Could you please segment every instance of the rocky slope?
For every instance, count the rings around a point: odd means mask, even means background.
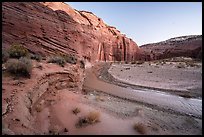
[[[188,36],[184,36],[172,38],[161,42],[148,44],[140,46],[141,49],[146,52],[146,54],[150,57],[148,57],[150,60],[167,58],[179,56],[183,56],[195,58],[202,59],[202,35],[192,35]]]
[[[70,93],[81,93],[84,75],[83,71],[80,67],[80,65],[67,64],[63,67],[55,64],[46,63],[46,61],[37,62],[33,60],[32,63],[33,64],[32,75],[30,79],[20,77],[16,78],[9,75],[6,71],[2,71],[2,135],[22,135],[29,134],[27,135],[33,134],[37,135],[42,134],[50,134],[49,127],[56,125],[55,120],[55,115],[51,116],[54,113],[50,112],[46,113],[46,115],[48,114],[50,115],[45,117],[41,117],[37,114],[39,114],[50,107],[54,106],[55,101],[60,101],[62,97],[56,97],[62,93],[61,91],[64,89],[66,94],[62,94],[65,96]],[[38,122],[43,119],[42,123]],[[71,101],[68,99],[67,99],[70,104]],[[62,109],[57,111],[62,112]],[[46,127],[46,129],[42,127]]]
[[[64,3],[60,2],[2,2],[2,40],[3,48],[9,48],[13,44],[21,44],[26,47],[29,51],[34,53],[38,53],[45,56],[49,55],[62,53],[67,54],[73,54],[77,56],[82,59],[85,59],[91,62],[99,60],[106,61],[130,61],[140,59],[142,54],[139,49],[136,43],[127,37],[114,27],[108,25],[104,23],[102,19],[90,12],[84,11],[78,11],[72,8],[68,5]]]

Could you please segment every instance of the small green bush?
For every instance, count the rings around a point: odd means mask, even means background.
[[[6,51],[2,49],[2,63],[5,63],[9,58],[9,53]]]
[[[9,52],[9,54],[11,58],[15,58],[19,59],[21,57],[25,57],[29,55],[29,54],[28,50],[24,47],[20,45],[12,45],[8,52]]]
[[[55,57],[50,57],[48,61],[48,63],[55,63],[63,67],[64,67],[64,66],[66,62],[64,58],[60,56],[53,56]]]
[[[6,68],[8,72],[16,76],[22,76],[29,77],[30,79],[32,68],[32,64],[31,60],[24,57],[22,57],[18,60],[8,60],[6,64]]]

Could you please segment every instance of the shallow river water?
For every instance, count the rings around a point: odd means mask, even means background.
[[[95,74],[92,72],[92,68],[90,68],[86,70],[86,77],[84,83],[84,87],[90,89],[98,91],[101,91],[121,98],[131,100],[129,101],[134,101],[146,104],[148,107],[154,106],[154,108],[159,108],[163,110],[167,110],[173,112],[185,115],[190,115],[194,117],[201,118],[202,118],[202,100],[200,99],[189,98],[185,98],[175,95],[160,91],[143,88],[136,90],[128,87],[126,88],[111,84],[103,81],[97,78]]]

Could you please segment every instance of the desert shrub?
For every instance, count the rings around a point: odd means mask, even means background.
[[[29,54],[28,50],[24,47],[20,45],[12,45],[8,52],[9,52],[9,56],[12,58],[18,58],[19,59],[21,57],[25,57],[29,55]]]
[[[77,127],[75,128],[79,128],[84,127],[89,125],[88,119],[85,117],[81,118],[81,116],[75,126]]]
[[[80,110],[77,106],[76,108],[71,111],[76,115],[81,112],[80,111]]]
[[[39,54],[31,54],[30,58],[39,62],[42,60],[42,56]]]
[[[2,49],[2,63],[5,63],[9,58],[9,53],[6,51]]]
[[[79,119],[78,124],[77,122],[75,126],[78,128],[86,126],[92,124],[99,122],[100,114],[101,113],[93,111],[89,113],[86,117],[80,118]]]
[[[85,64],[83,60],[80,60],[79,64],[80,62],[80,68],[84,69],[85,68]]]
[[[72,64],[76,64],[77,62],[77,58],[73,55],[65,55],[63,56],[66,62]]]
[[[51,57],[48,59],[48,63],[55,63],[63,67],[64,67],[64,66],[66,62],[64,58],[60,56],[53,56],[55,57]]]
[[[93,111],[89,113],[87,117],[89,123],[92,124],[98,122],[99,122],[100,114],[99,112]]]
[[[22,57],[18,60],[8,60],[6,64],[6,68],[8,72],[16,76],[21,76],[30,77],[31,75],[32,68],[32,64],[31,60],[28,59],[24,57]]]
[[[147,130],[145,126],[143,125],[145,124],[139,123],[138,123],[134,125],[134,129],[138,132],[142,134],[146,134]]]

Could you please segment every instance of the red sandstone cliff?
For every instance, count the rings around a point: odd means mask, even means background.
[[[58,2],[2,2],[2,40],[3,48],[9,48],[13,43],[21,44],[27,48],[30,52],[39,53],[45,56],[55,54],[62,53],[69,54],[73,54],[79,57],[79,58],[83,58],[93,62],[97,60],[114,61],[131,61],[136,60],[141,58],[139,49],[136,43],[122,34],[116,28],[106,25],[101,18],[99,18],[91,12],[83,11],[79,11],[75,10],[68,5],[64,3]]]
[[[147,56],[145,57],[149,60],[161,59],[166,58],[182,56],[195,58],[200,59],[202,59],[202,35],[192,35],[188,36],[184,36],[172,38],[161,42],[148,44],[140,46],[140,49],[145,52]]]

